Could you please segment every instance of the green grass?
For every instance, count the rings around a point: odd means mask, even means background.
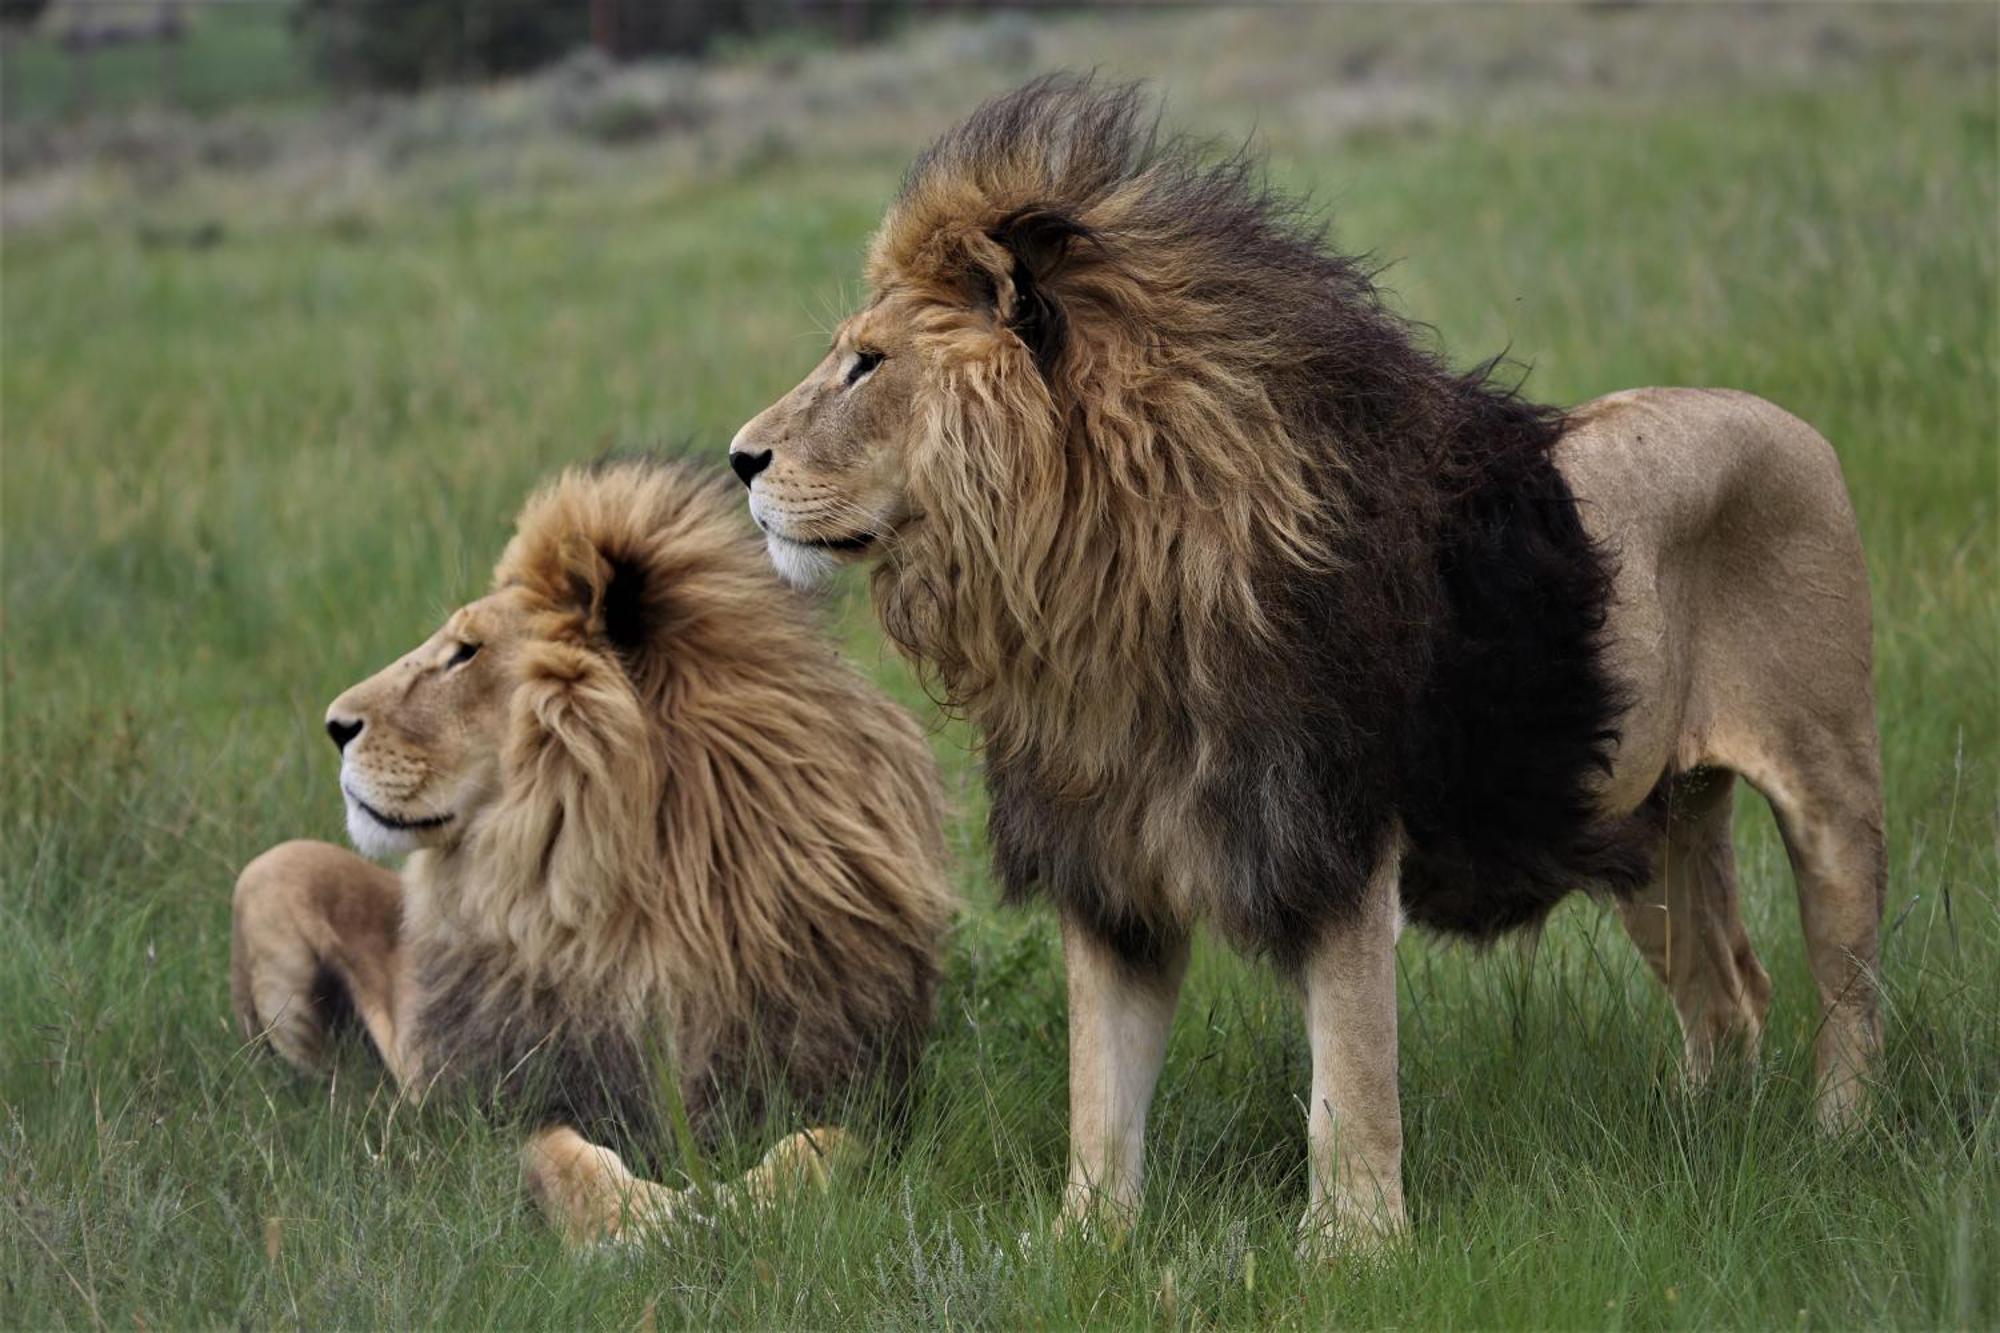
[[[900,162],[818,155],[734,181],[637,180],[565,194],[410,205],[366,241],[299,223],[236,227],[212,250],[150,248],[116,224],[5,241],[3,886],[0,908],[0,1325],[1225,1324],[1592,1327],[1993,1326],[2000,1318],[2000,932],[1996,919],[1996,366],[1995,127],[1990,79],[1859,80],[1818,94],[1368,142],[1276,170],[1333,206],[1342,243],[1403,259],[1388,280],[1464,360],[1510,343],[1542,396],[1567,400],[1640,383],[1729,384],[1766,394],[1818,424],[1841,450],[1870,551],[1891,827],[1888,1055],[1879,1128],[1839,1144],[1811,1132],[1806,1084],[1813,1013],[1784,857],[1760,806],[1746,801],[1739,836],[1750,926],[1779,990],[1761,1070],[1694,1098],[1675,1087],[1672,1013],[1603,908],[1566,906],[1529,969],[1506,947],[1482,957],[1408,936],[1400,949],[1412,1245],[1381,1263],[1302,1271],[1291,1255],[1303,1194],[1304,1049],[1294,1003],[1276,981],[1214,948],[1198,955],[1153,1119],[1150,1200],[1131,1242],[1107,1250],[1046,1239],[1065,1152],[1062,989],[1050,922],[995,909],[963,736],[942,730],[967,902],[910,1147],[835,1195],[693,1233],[629,1261],[573,1261],[520,1197],[511,1139],[450,1105],[402,1109],[357,1053],[332,1087],[307,1084],[237,1040],[227,1016],[228,891],[237,867],[273,841],[341,828],[320,709],[478,588],[525,490],[544,472],[612,446],[686,447],[705,457],[814,359]],[[855,655],[922,708],[851,587],[834,606]],[[733,1170],[764,1145],[741,1142],[717,1164]]]

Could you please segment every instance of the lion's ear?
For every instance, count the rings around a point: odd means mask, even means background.
[[[1091,230],[1072,217],[1055,210],[1033,207],[1013,212],[988,232],[986,238],[996,246],[999,253],[975,257],[975,263],[984,258],[984,294],[1004,324],[1024,343],[1046,376],[1062,353],[1069,328],[1060,293],[1061,276],[1078,243],[1091,240]]]
[[[593,627],[622,654],[636,654],[650,645],[654,629],[648,573],[639,562],[612,557],[607,560],[611,573],[600,602]]]
[[[602,549],[582,541],[565,553],[573,604],[584,616],[589,636],[603,640],[624,657],[646,648],[653,631],[647,572],[639,562]]]

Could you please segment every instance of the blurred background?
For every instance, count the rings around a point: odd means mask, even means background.
[[[1465,117],[1516,117],[1555,105],[1693,105],[1729,91],[1805,90],[1887,69],[1949,77],[1992,68],[1993,9],[1985,4],[1660,6],[1616,2],[1570,6],[1062,3],[992,3],[979,0],[5,0],[0,9],[7,226],[59,223],[178,191],[200,236],[254,202],[271,212],[364,224],[390,195],[547,188],[611,172],[739,172],[804,154],[845,158],[901,151],[987,93],[1051,66],[1152,77],[1217,134],[1256,128],[1272,148],[1312,147],[1360,134],[1437,132]]]
[[[842,0],[0,0],[0,1326],[805,1326],[1992,1327],[2000,1317],[2000,386],[1996,4],[992,4]],[[858,583],[834,589],[827,610],[855,658],[935,726],[966,901],[911,1146],[849,1195],[699,1233],[615,1271],[564,1264],[520,1197],[512,1140],[445,1106],[405,1113],[358,1053],[331,1088],[307,1084],[244,1048],[226,1018],[230,883],[245,861],[283,838],[343,836],[323,708],[480,591],[524,495],[552,470],[614,450],[685,451],[718,467],[732,432],[808,370],[858,295],[861,250],[914,152],[989,94],[1064,67],[1153,82],[1169,128],[1265,151],[1274,183],[1310,196],[1341,249],[1374,256],[1389,298],[1463,365],[1508,348],[1535,397],[1562,404],[1641,384],[1729,385],[1763,394],[1814,423],[1840,451],[1869,555],[1890,820],[1888,1135],[1841,1147],[1812,1135],[1806,1102],[1814,1005],[1783,851],[1753,796],[1738,820],[1746,919],[1779,990],[1759,1075],[1710,1099],[1679,1096],[1673,1013],[1601,905],[1580,898],[1557,913],[1532,962],[1403,939],[1403,1076],[1417,1242],[1388,1262],[1323,1282],[1291,1261],[1303,1183],[1303,1043],[1288,987],[1222,949],[1200,950],[1154,1113],[1149,1217],[1132,1246],[1050,1262],[1032,1244],[1061,1180],[1064,1144],[1063,986],[1047,915],[999,911],[987,867],[977,755],[884,646]]]

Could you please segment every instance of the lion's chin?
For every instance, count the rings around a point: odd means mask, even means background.
[[[823,584],[837,572],[841,563],[841,556],[832,550],[799,544],[773,533],[767,533],[767,550],[771,561],[779,576],[795,588],[810,590]]]
[[[347,803],[346,825],[350,843],[364,856],[379,861],[395,860],[422,846],[418,836],[407,830],[390,828],[378,822],[350,798]]]
[[[388,818],[367,805],[343,786],[347,831],[351,842],[361,854],[375,860],[384,861],[400,858],[420,848],[436,844],[441,832],[454,821],[451,815],[414,821],[388,822]]]

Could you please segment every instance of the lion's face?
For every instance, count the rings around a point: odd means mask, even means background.
[[[911,329],[915,299],[891,295],[850,318],[839,329],[827,356],[798,386],[743,427],[729,446],[732,467],[749,488],[751,514],[766,535],[770,557],[781,574],[796,585],[810,585],[842,563],[865,559],[914,516],[907,482],[907,453],[923,371]]]
[[[422,847],[455,844],[472,817],[498,793],[500,754],[512,681],[511,660],[522,637],[524,614],[513,595],[504,590],[459,609],[429,639],[379,673],[342,693],[328,709],[325,726],[341,754],[340,780],[351,840],[365,854],[385,858]]]

